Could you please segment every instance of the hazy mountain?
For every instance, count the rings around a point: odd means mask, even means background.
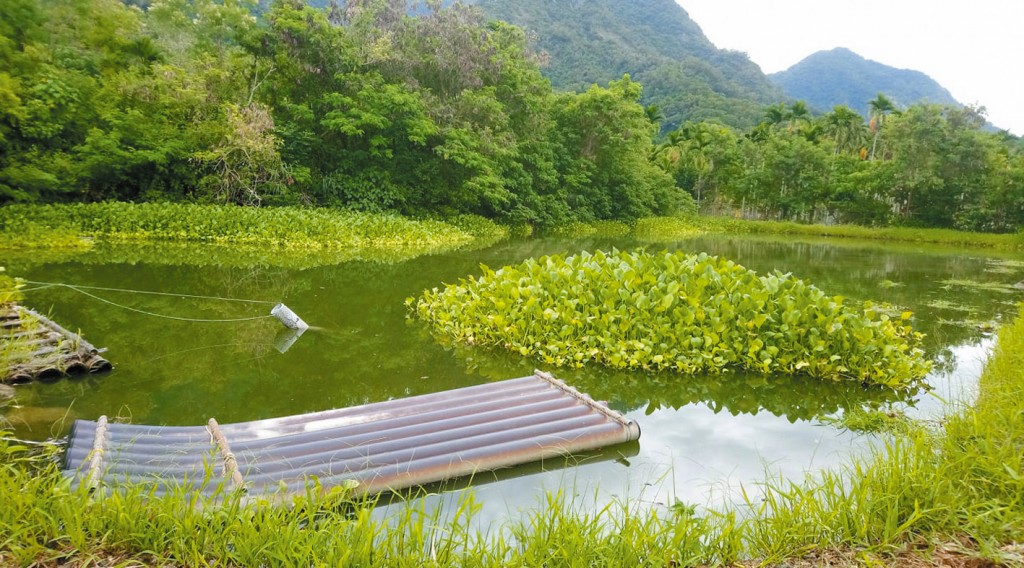
[[[901,108],[920,102],[959,105],[949,92],[929,76],[919,71],[899,69],[866,59],[845,48],[837,48],[832,50],[816,52],[788,69],[769,76],[791,99],[805,100],[812,108],[821,111],[829,111],[836,105],[845,105],[863,114],[867,112],[867,103],[876,97],[878,93],[883,93]]]
[[[784,96],[744,53],[717,49],[707,38],[700,28],[674,0],[476,0],[488,17],[506,21],[524,28],[535,37],[537,49],[547,52],[550,62],[544,71],[557,89],[581,90],[594,83],[604,84],[627,73],[644,85],[644,104],[656,104],[664,114],[666,130],[686,120],[717,119],[728,124],[745,127],[755,123],[763,116],[763,106],[782,100]]]

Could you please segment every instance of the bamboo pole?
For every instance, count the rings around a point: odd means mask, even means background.
[[[223,460],[223,473],[225,477],[229,477],[233,489],[240,489],[245,490],[244,480],[238,468],[237,461],[234,455],[231,451],[227,440],[221,431],[215,418],[210,418],[207,427],[216,443]]]
[[[94,438],[93,449],[91,454],[88,478],[88,485],[90,493],[95,491],[98,487],[102,476],[102,468],[106,442],[107,418],[104,414],[98,420]]]
[[[37,320],[41,323],[71,340],[73,345],[82,350],[95,354],[101,351],[90,343],[86,341],[79,335],[66,329],[44,316],[30,309],[19,307],[19,310],[24,314],[28,314],[28,316]]]

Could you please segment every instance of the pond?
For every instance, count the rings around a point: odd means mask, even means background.
[[[2,412],[19,437],[38,440],[63,436],[74,418],[94,419],[103,414],[136,423],[198,426],[214,416],[221,424],[295,414],[423,394],[531,374],[537,363],[510,354],[478,348],[444,348],[432,338],[423,323],[408,320],[404,299],[480,271],[481,263],[495,268],[545,254],[645,247],[720,254],[761,273],[777,269],[810,281],[827,292],[851,299],[888,302],[915,312],[914,327],[927,334],[926,347],[936,366],[927,380],[935,390],[903,395],[800,378],[784,378],[734,373],[708,377],[615,372],[601,367],[576,371],[544,369],[640,422],[643,433],[640,442],[582,456],[478,475],[472,489],[483,508],[477,519],[487,522],[541,505],[546,491],[558,491],[598,505],[612,499],[666,506],[678,501],[700,505],[739,500],[741,485],[754,494],[767,472],[793,479],[836,464],[872,443],[875,437],[846,431],[821,419],[854,407],[895,405],[920,418],[938,417],[950,402],[969,402],[992,341],[992,326],[1015,312],[1019,295],[1007,286],[1024,278],[1024,264],[1015,258],[982,252],[847,242],[798,242],[746,237],[708,236],[669,243],[647,244],[622,240],[537,239],[505,242],[480,250],[457,251],[386,262],[353,261],[301,269],[262,268],[252,261],[235,267],[215,259],[204,263],[204,248],[110,247],[67,259],[0,258],[9,273],[32,281],[175,293],[161,296],[88,289],[93,298],[67,288],[29,286],[24,303],[83,333],[94,345],[106,347],[116,370],[102,376],[17,387],[17,405]],[[278,321],[268,318],[231,322],[194,322],[263,316],[280,300],[315,327],[290,344]],[[430,505],[455,502],[466,488],[455,483],[425,498]],[[185,294],[257,301],[261,303],[189,298]]]

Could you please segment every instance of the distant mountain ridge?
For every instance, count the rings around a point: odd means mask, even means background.
[[[948,91],[932,78],[919,71],[900,69],[866,59],[846,48],[836,48],[831,50],[816,52],[784,71],[769,75],[770,80],[780,87],[789,98],[806,101],[811,108],[820,111],[828,111],[837,105],[845,105],[862,114],[867,114],[867,102],[882,92],[898,106],[904,107],[923,102],[961,106]]]
[[[663,114],[666,129],[674,128],[684,121],[713,119],[739,127],[751,126],[761,118],[764,106],[782,100],[784,95],[745,54],[716,48],[682,7],[672,0],[474,0],[488,18],[502,20],[524,28],[536,37],[537,47],[549,55],[550,63],[543,71],[555,87],[564,90],[581,90],[594,83],[604,84],[627,73],[644,85],[644,103],[657,105]]]

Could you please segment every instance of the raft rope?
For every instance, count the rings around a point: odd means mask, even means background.
[[[160,292],[126,289],[112,288],[24,280],[22,281],[37,287],[23,290],[22,291],[33,291],[56,287],[66,288],[107,304],[123,309],[149,316],[173,320],[200,323],[224,323],[241,322],[272,318],[275,315],[267,315],[239,318],[217,319],[189,318],[151,312],[118,303],[91,293],[85,290],[92,290],[131,293],[197,299],[204,299],[270,305],[275,305],[277,302],[244,299]]]

